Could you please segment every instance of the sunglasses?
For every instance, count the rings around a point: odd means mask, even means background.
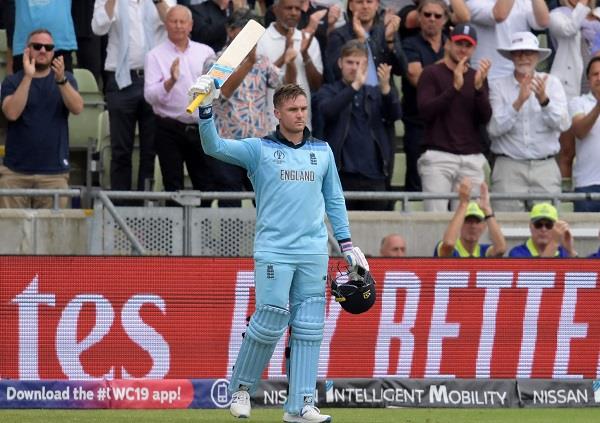
[[[48,52],[53,51],[56,45],[52,44],[35,43],[31,43],[28,45],[34,49],[34,50],[39,51],[43,48]]]
[[[551,230],[553,228],[554,224],[554,222],[549,221],[543,222],[545,221],[536,221],[533,225],[536,229],[540,229],[544,226],[547,230]]]
[[[444,15],[442,14],[430,12],[423,12],[424,17],[429,18],[431,18],[433,15],[438,21],[440,18],[441,20]]]

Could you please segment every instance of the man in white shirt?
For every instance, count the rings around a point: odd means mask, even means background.
[[[147,179],[153,178],[155,157],[154,142],[155,124],[151,106],[144,100],[144,64],[145,56],[152,48],[167,39],[164,24],[168,8],[176,4],[176,0],[142,0],[95,0],[92,24],[92,31],[99,36],[108,34],[107,56],[104,67],[106,72],[105,91],[108,110],[111,139],[111,163],[110,168],[111,190],[128,190],[136,189],[132,184],[132,154],[134,145],[136,122],[139,126],[140,152],[140,159],[137,183],[138,190],[143,190]]]
[[[597,119],[600,115],[600,56],[595,56],[590,60],[586,72],[591,91],[584,95],[572,99],[569,105],[570,112],[572,119],[572,129],[576,137],[576,160],[574,165],[573,174],[575,182],[575,192],[596,193],[600,192],[600,135],[600,123]],[[600,201],[584,200],[586,201],[576,201],[574,205],[576,212],[600,212]]]
[[[271,24],[257,45],[256,54],[266,56],[276,66],[284,69],[284,83],[296,83],[302,87],[308,96],[309,113],[307,121],[309,127],[311,122],[310,93],[315,92],[320,88],[322,82],[323,66],[319,44],[313,36],[296,29],[301,15],[301,0],[276,0],[273,9],[277,20]],[[272,123],[273,130],[277,122],[272,112],[273,108],[272,100],[275,89],[270,87],[267,93],[268,104],[266,109],[270,111],[269,119]]]
[[[561,193],[561,176],[555,157],[559,150],[559,135],[570,126],[565,92],[558,78],[548,74],[535,72],[536,65],[550,55],[550,49],[540,48],[537,37],[529,32],[516,32],[511,39],[511,46],[497,49],[499,53],[513,61],[515,70],[513,74],[490,81],[490,100],[492,107],[492,117],[488,125],[488,130],[491,141],[491,150],[496,157],[491,179],[493,192],[508,193]],[[505,211],[522,211],[526,208],[522,201],[514,200],[494,202],[494,209]]]
[[[549,13],[548,8],[544,0],[466,0],[466,4],[470,12],[470,23],[476,28],[478,35],[478,46],[472,58],[472,64],[475,68],[483,57],[492,61],[492,65],[488,77],[490,81],[497,78],[512,74],[514,68],[511,60],[504,57],[496,51],[497,47],[503,48],[510,45],[511,35],[516,32],[545,29],[549,23]]]

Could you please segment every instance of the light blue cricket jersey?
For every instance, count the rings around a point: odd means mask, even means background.
[[[15,0],[16,15],[15,30],[13,40],[13,55],[23,54],[28,35],[32,30],[42,28],[48,29],[52,34],[53,40],[57,50],[77,50],[77,45],[73,22],[71,14],[71,0],[56,0],[52,1],[44,0]]]
[[[256,199],[256,229],[254,251],[288,254],[328,254],[328,236],[324,218],[326,212],[334,232],[335,238],[339,241],[350,239],[349,225],[343,192],[336,167],[332,151],[327,143],[306,135],[304,141],[296,147],[276,133],[265,138],[250,138],[238,140],[221,139],[216,131],[213,118],[199,120],[200,135],[203,149],[208,154],[220,160],[245,168],[254,188]]]

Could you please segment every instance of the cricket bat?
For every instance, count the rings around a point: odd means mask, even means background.
[[[249,20],[248,22],[225,50],[208,72],[215,80],[216,87],[221,87],[255,46],[265,31],[265,27],[253,20]],[[199,105],[205,96],[205,94],[198,94],[195,98],[188,106],[186,110],[189,114],[193,113]]]

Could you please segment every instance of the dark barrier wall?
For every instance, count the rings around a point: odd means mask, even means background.
[[[321,379],[353,378],[514,379],[595,379],[599,377],[600,321],[599,261],[589,260],[468,260],[416,259],[396,260],[370,259],[377,284],[377,303],[368,313],[357,316],[346,314],[330,296],[319,373]],[[248,315],[253,311],[252,259],[238,259],[137,257],[42,257],[0,256],[0,377],[24,380],[72,380],[149,378],[154,379],[215,379],[228,377],[240,344]],[[264,376],[274,380],[284,376],[284,343],[282,338]]]

